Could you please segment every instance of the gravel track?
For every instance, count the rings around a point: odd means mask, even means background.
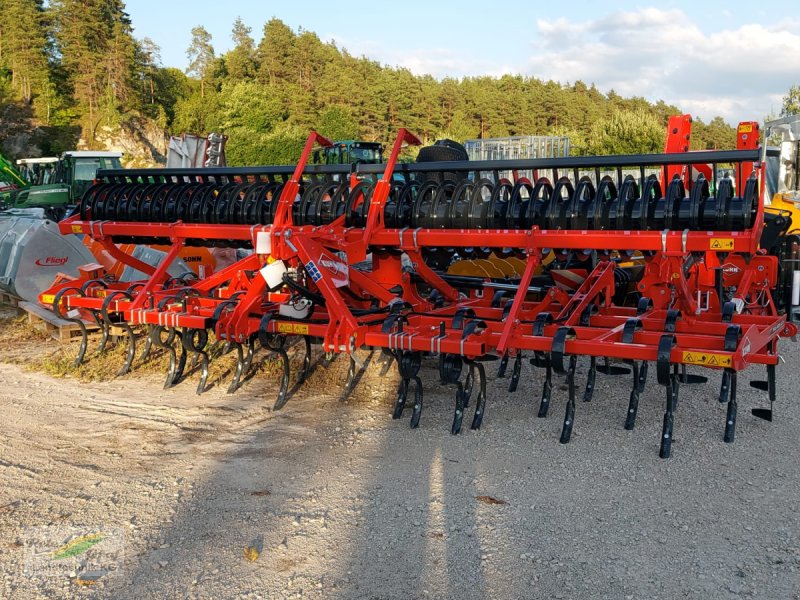
[[[420,374],[427,385],[420,429],[408,430],[409,409],[399,422],[389,418],[397,379],[393,367],[385,377],[374,360],[347,403],[340,398],[347,360],[320,367],[280,412],[270,412],[276,389],[267,379],[253,379],[232,396],[218,386],[198,398],[192,381],[163,392],[159,377],[128,377],[100,384],[61,380],[0,363],[0,548],[3,598],[555,598],[574,599],[737,598],[800,599],[800,467],[797,345],[783,342],[787,364],[779,366],[776,420],[771,424],[751,417],[750,408],[766,405],[766,394],[749,388],[747,380],[764,375],[754,367],[740,377],[739,420],[735,445],[721,442],[726,407],[717,402],[719,371],[703,386],[682,386],[671,460],[657,458],[665,392],[651,378],[642,397],[635,431],[622,430],[630,378],[599,376],[594,401],[578,404],[572,443],[558,444],[566,392],[557,377],[549,418],[536,419],[542,374],[525,364],[519,391],[510,395],[489,364],[489,396],[483,429],[450,436],[454,388],[441,388],[431,360]],[[27,534],[32,526],[116,527],[125,532],[125,557],[119,569],[87,587],[68,575],[46,578],[24,570]],[[247,545],[261,550],[255,562],[244,558]],[[579,368],[578,384],[585,380],[585,359]],[[501,501],[495,505],[477,499],[486,496]]]

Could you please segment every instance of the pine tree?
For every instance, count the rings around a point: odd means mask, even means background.
[[[273,18],[264,25],[263,37],[257,48],[257,56],[259,64],[259,80],[274,85],[291,80],[295,45],[297,37],[293,31],[281,21]]]
[[[205,97],[205,88],[211,77],[215,59],[215,53],[212,43],[212,36],[203,26],[196,26],[191,31],[192,39],[189,47],[186,52],[188,58],[190,62],[187,70],[187,74],[193,74],[199,78],[201,86],[201,97]]]
[[[98,127],[105,122],[112,123],[129,111],[137,109],[140,105],[140,98],[136,91],[142,70],[140,49],[132,34],[132,27],[122,0],[52,0],[51,7],[54,17],[54,30],[57,49],[78,109],[85,122],[84,133],[90,143],[95,141]]]
[[[234,48],[225,55],[225,63],[229,78],[235,81],[250,79],[255,76],[257,69],[255,45],[254,41],[250,34],[252,29],[244,24],[241,18],[238,16],[234,23],[231,37],[235,43]]]
[[[31,104],[35,96],[46,91],[50,78],[48,61],[50,49],[46,31],[46,16],[42,0],[4,0],[0,15],[0,65],[8,69],[11,74],[10,84],[12,89],[24,103]]]

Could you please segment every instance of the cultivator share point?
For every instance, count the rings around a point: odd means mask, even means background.
[[[424,360],[437,360],[441,384],[455,387],[452,433],[458,433],[471,406],[471,429],[479,429],[487,409],[487,370],[505,378],[510,366],[509,391],[534,372],[544,378],[537,416],[546,417],[555,401],[553,377],[566,377],[567,389],[561,443],[571,441],[581,385],[583,401],[591,401],[597,376],[627,376],[631,386],[626,413],[620,409],[620,426],[632,430],[649,373],[663,389],[664,413],[659,455],[669,457],[680,386],[707,380],[686,367],[704,367],[709,375],[720,373],[719,401],[727,404],[723,440],[733,442],[737,416],[737,373],[753,364],[766,366],[766,381],[753,383],[768,394],[770,408],[754,409],[754,415],[771,420],[779,339],[797,333],[774,301],[780,261],[758,245],[763,231],[780,238],[790,226],[765,215],[763,163],[756,138],[743,150],[686,153],[685,143],[665,154],[491,161],[458,161],[400,164],[397,158],[403,144],[420,144],[414,136],[401,128],[386,165],[308,165],[314,145],[330,143],[313,132],[296,167],[101,171],[74,216],[61,223],[61,232],[89,235],[118,258],[148,275],[134,284],[110,280],[98,266],[87,266],[78,280],[59,281],[39,299],[67,319],[95,318],[104,328],[104,345],[111,325],[122,327],[130,348],[120,374],[131,368],[140,331],[146,331],[145,354],[153,345],[167,350],[170,360],[166,388],[182,380],[188,359],[201,373],[198,394],[207,387],[210,333],[239,354],[230,392],[238,388],[254,367],[258,344],[281,360],[279,406],[285,402],[290,382],[289,344],[300,340],[306,351],[301,380],[310,369],[312,344],[320,344],[324,353],[350,355],[349,386],[357,375],[357,348],[377,347],[396,361],[401,379],[392,416],[400,419],[410,407],[412,428],[419,425],[424,398],[420,369]],[[252,254],[205,279],[168,277],[166,267],[183,245],[249,248]],[[515,259],[524,267],[517,276],[503,278],[447,273],[452,263],[479,262],[490,256]],[[169,257],[155,269],[119,252],[114,243],[171,244]],[[576,366],[584,360],[589,364],[585,382],[577,381]],[[728,166],[732,176],[718,176],[718,166]],[[672,140],[683,135],[676,121]],[[79,361],[87,348],[84,334]]]

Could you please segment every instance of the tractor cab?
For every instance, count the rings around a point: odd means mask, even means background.
[[[67,151],[57,159],[23,159],[20,165],[31,178],[31,186],[17,191],[9,204],[13,208],[26,208],[41,207],[46,209],[51,217],[58,219],[65,213],[67,206],[75,204],[93,183],[98,169],[121,169],[121,153],[104,151]]]
[[[323,148],[324,155],[320,157],[319,153],[315,153],[314,158],[316,163],[329,164],[379,164],[383,162],[383,148],[382,144],[375,142],[371,142],[348,140],[334,142],[331,147]]]
[[[39,157],[37,158],[23,158],[16,161],[17,168],[22,177],[31,185],[44,185],[52,182],[56,165],[58,162],[58,157]]]

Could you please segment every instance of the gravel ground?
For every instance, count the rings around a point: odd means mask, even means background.
[[[651,378],[642,399],[635,431],[622,430],[630,378],[599,376],[594,401],[578,405],[572,443],[558,444],[566,392],[558,379],[549,418],[535,418],[542,374],[525,365],[519,391],[510,395],[490,365],[488,409],[482,430],[449,435],[454,389],[440,387],[432,361],[422,369],[427,394],[420,429],[408,430],[408,412],[399,422],[390,419],[396,377],[394,366],[385,376],[374,360],[348,402],[340,399],[346,360],[316,370],[308,384],[279,412],[270,412],[276,389],[267,379],[253,379],[233,396],[218,387],[197,398],[192,381],[163,392],[159,378],[130,376],[109,382],[89,383],[53,379],[12,364],[0,364],[0,548],[3,598],[498,598],[631,599],[800,598],[800,451],[797,440],[800,411],[793,388],[799,366],[796,344],[782,343],[787,363],[779,368],[779,399],[773,424],[752,418],[750,408],[765,405],[766,397],[745,382],[763,375],[755,367],[741,376],[739,425],[735,445],[721,442],[725,407],[717,403],[718,371],[705,386],[682,386],[671,460],[657,458],[664,394]],[[30,565],[30,541],[35,533],[52,532],[51,549],[62,542],[54,532],[71,525],[85,532],[105,531],[123,541],[114,569],[89,586],[87,568],[104,543],[62,564],[47,577]],[[256,561],[244,557],[247,547],[257,550]]]

